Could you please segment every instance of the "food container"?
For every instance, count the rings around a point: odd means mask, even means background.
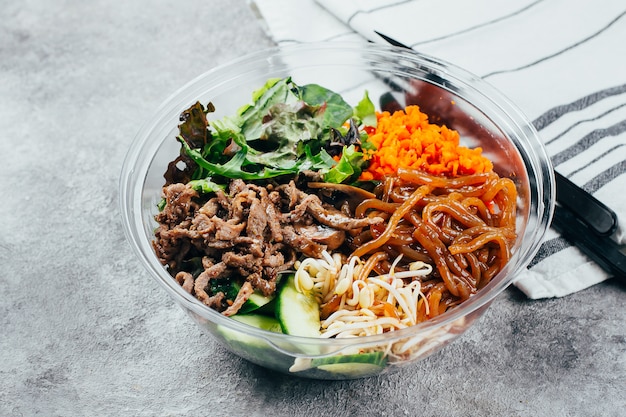
[[[550,161],[535,130],[524,115],[506,98],[482,79],[450,64],[428,56],[397,48],[372,44],[302,44],[260,51],[209,71],[182,87],[163,103],[137,134],[124,161],[120,184],[121,211],[126,235],[133,249],[149,273],[202,329],[217,339],[232,352],[256,364],[295,376],[324,379],[351,379],[388,372],[425,358],[463,334],[487,309],[495,297],[508,287],[533,258],[550,223],[554,204],[555,185]],[[181,287],[158,260],[151,245],[166,166],[180,153],[180,143],[175,140],[181,112],[197,101],[215,104],[214,118],[230,115],[250,100],[252,92],[260,87],[270,78],[290,76],[299,84],[315,83],[340,93],[349,104],[356,105],[366,90],[379,109],[417,103],[433,122],[443,123],[459,131],[463,146],[482,146],[483,154],[491,159],[498,174],[513,179],[518,189],[517,239],[509,262],[488,284],[464,303],[429,321],[404,329],[378,335],[345,339],[306,338],[264,331],[229,318],[205,306]],[[364,349],[384,352],[375,361],[370,358],[350,363],[342,359]],[[401,354],[390,354],[392,346],[402,346]],[[211,367],[211,360],[207,357],[206,366]]]

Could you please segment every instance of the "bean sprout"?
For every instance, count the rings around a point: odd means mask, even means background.
[[[433,271],[432,266],[420,261],[412,262],[407,271],[396,271],[402,256],[397,257],[392,263],[389,273],[357,279],[365,264],[356,256],[351,257],[346,264],[340,254],[332,254],[324,250],[320,259],[308,258],[296,265],[297,271],[295,275],[296,287],[301,292],[312,291],[322,307],[335,299],[336,306],[322,322],[321,337],[350,337],[379,334],[417,324],[418,320],[418,304],[421,296],[426,302],[419,278],[427,276]],[[338,303],[335,297],[340,297]]]

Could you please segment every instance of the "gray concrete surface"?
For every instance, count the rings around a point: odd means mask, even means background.
[[[396,374],[341,383],[297,379],[258,368],[228,353],[196,327],[145,272],[125,241],[118,211],[118,181],[122,160],[140,124],[178,87],[198,74],[243,54],[272,44],[243,0],[112,1],[32,0],[21,2],[2,2],[0,9],[0,379],[0,416],[487,416],[624,416],[626,408],[626,313],[624,288],[612,280],[562,299],[529,301],[513,287],[500,296],[480,322],[458,341],[428,359]]]

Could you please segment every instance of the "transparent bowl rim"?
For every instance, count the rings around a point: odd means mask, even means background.
[[[355,42],[316,42],[273,47],[257,51],[211,69],[188,82],[169,96],[140,128],[129,148],[123,163],[119,184],[120,208],[125,235],[133,250],[150,274],[180,306],[215,324],[256,336],[271,343],[276,340],[300,344],[324,345],[339,347],[385,342],[424,334],[452,323],[488,304],[511,284],[536,253],[551,221],[554,208],[555,192],[554,179],[550,160],[536,130],[518,107],[499,91],[483,79],[455,65],[431,56],[392,46]],[[439,316],[414,326],[388,333],[349,339],[334,339],[312,338],[268,332],[233,320],[213,310],[182,289],[159,262],[143,232],[141,193],[149,163],[138,164],[144,151],[150,148],[151,135],[159,121],[179,113],[181,108],[199,94],[207,91],[198,89],[207,87],[212,82],[228,82],[228,73],[243,65],[265,61],[273,56],[316,51],[353,51],[358,48],[381,58],[398,58],[422,68],[445,75],[447,81],[452,80],[456,85],[460,84],[477,96],[493,105],[531,142],[531,163],[542,165],[535,169],[543,188],[538,198],[538,225],[530,233],[531,240],[518,257],[515,266],[510,263],[485,287],[459,306]]]

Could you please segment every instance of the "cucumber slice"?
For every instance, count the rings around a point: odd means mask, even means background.
[[[290,358],[278,352],[263,339],[246,333],[219,325],[217,329],[222,336],[225,344],[232,352],[252,362],[262,366],[277,370],[283,370],[290,365]],[[281,333],[281,325],[275,317],[257,314],[237,314],[229,317],[236,320],[264,330]]]
[[[315,297],[312,293],[301,293],[297,291],[294,282],[293,274],[288,276],[279,291],[277,298],[276,315],[281,325],[282,331],[287,334],[308,337],[319,337],[321,325],[319,305]]]
[[[217,329],[231,349],[242,355],[257,355],[255,354],[267,355],[268,347],[265,341],[255,336],[247,334],[241,331],[228,328],[220,325]],[[278,333],[282,333],[280,324],[276,318],[269,316],[254,314],[235,314],[229,318],[257,328]]]
[[[357,378],[380,373],[385,367],[387,362],[387,358],[382,351],[359,354],[343,355],[321,358],[316,358],[311,360],[311,367],[319,369],[328,372],[352,378]]]
[[[230,317],[240,322],[265,330],[280,333],[282,333],[282,329],[280,323],[276,318],[264,315],[258,314],[236,314]]]
[[[253,311],[254,314],[259,314],[268,315],[274,317],[275,317],[276,301],[276,297],[273,297],[269,302],[264,305]]]
[[[261,329],[279,333],[282,333],[281,327],[279,321],[274,317],[257,314],[236,314],[229,317],[235,320]],[[251,347],[263,347],[264,345],[257,337],[248,335],[242,332],[222,326],[218,326],[218,331],[222,334],[226,341],[230,343],[234,342]]]
[[[250,296],[247,301],[243,304],[238,314],[243,314],[252,312],[266,305],[271,302],[274,298],[274,296],[266,296],[258,291],[254,291]]]

